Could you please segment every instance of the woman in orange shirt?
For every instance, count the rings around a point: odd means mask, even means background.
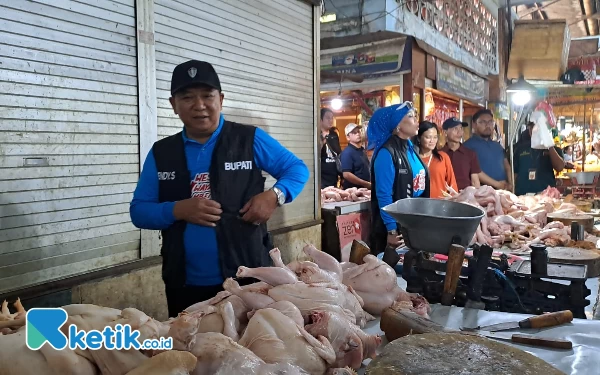
[[[457,184],[451,162],[449,156],[442,151],[437,151],[437,146],[439,135],[439,131],[436,124],[428,121],[424,121],[420,123],[418,133],[415,142],[419,149],[419,155],[424,164],[428,166],[430,178],[430,198],[444,198],[443,192],[447,191],[446,184],[458,192]]]

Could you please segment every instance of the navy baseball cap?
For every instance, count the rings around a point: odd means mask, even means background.
[[[207,86],[221,91],[221,84],[217,73],[211,64],[203,61],[194,60],[190,60],[176,66],[173,71],[171,83],[171,94],[172,96],[180,90],[194,86]]]
[[[466,127],[469,125],[465,122],[463,122],[458,119],[454,117],[453,117],[451,118],[450,118],[445,121],[444,122],[442,126],[443,130],[447,130],[455,127],[459,125],[463,125],[461,126]]]

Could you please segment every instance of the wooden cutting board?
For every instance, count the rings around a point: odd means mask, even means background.
[[[396,340],[385,346],[381,354],[371,361],[366,370],[366,375],[419,375],[423,374],[500,375],[512,374],[525,375],[559,375],[563,373],[546,362],[534,356],[514,347],[487,338],[457,333],[426,333],[407,336]]]
[[[550,263],[561,263],[582,264],[587,266],[587,277],[590,278],[600,276],[600,251],[566,247],[548,247],[547,249]]]
[[[594,217],[590,215],[586,214],[580,215],[570,215],[565,214],[549,213],[547,216],[548,222],[555,221],[559,221],[566,225],[566,226],[570,226],[572,222],[577,222],[584,226],[585,230],[590,233],[594,227]]]

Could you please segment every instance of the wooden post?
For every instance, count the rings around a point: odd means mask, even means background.
[[[446,264],[446,273],[444,283],[443,292],[441,300],[442,305],[450,306],[454,300],[457,286],[463,263],[465,251],[464,247],[459,245],[453,244],[449,250],[447,263]]]
[[[351,262],[359,265],[364,263],[363,258],[367,255],[371,253],[370,248],[363,241],[357,240],[353,240],[350,253],[349,260]]]

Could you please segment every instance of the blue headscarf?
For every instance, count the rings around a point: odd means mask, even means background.
[[[400,122],[413,108],[406,102],[402,104],[398,104],[378,109],[371,118],[368,123],[367,133],[368,139],[368,149],[378,151],[392,135],[394,130]]]

